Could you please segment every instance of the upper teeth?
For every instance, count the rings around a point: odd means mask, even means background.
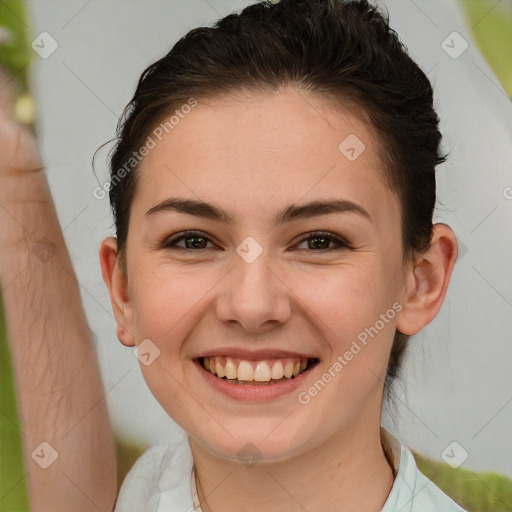
[[[221,378],[224,377],[231,380],[236,379],[243,381],[252,381],[265,382],[274,379],[290,378],[297,375],[307,367],[308,363],[307,359],[292,358],[252,361],[229,357],[219,356],[203,357],[203,366],[213,374]]]

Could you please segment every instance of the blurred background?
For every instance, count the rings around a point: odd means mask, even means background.
[[[459,258],[443,308],[434,321],[411,340],[397,422],[386,416],[384,424],[410,446],[435,459],[441,459],[443,450],[455,440],[469,453],[464,466],[476,470],[493,470],[512,477],[512,396],[510,323],[512,303],[511,242],[512,201],[502,193],[512,180],[512,0],[391,0],[378,2],[389,8],[391,24],[433,83],[446,146],[452,151],[449,161],[438,169],[439,206],[436,221],[449,223],[459,237]],[[108,294],[102,280],[97,253],[101,239],[113,233],[108,201],[95,199],[92,190],[109,179],[105,163],[106,151],[99,152],[94,174],[90,163],[95,149],[115,135],[115,125],[144,68],[169,50],[173,43],[193,27],[208,24],[253,2],[229,0],[117,1],[4,0],[0,2],[0,109],[11,109],[17,119],[32,126],[37,133],[57,211],[81,286],[82,298],[95,339],[110,411],[118,437],[142,444],[162,442],[183,434],[148,391],[132,352],[118,342]],[[0,511],[28,510],[19,424],[5,326],[0,303]]]

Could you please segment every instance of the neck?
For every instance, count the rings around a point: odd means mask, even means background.
[[[203,512],[231,512],[249,509],[253,512],[278,510],[284,512],[335,510],[342,512],[377,512],[382,509],[393,484],[394,474],[381,443],[380,423],[376,426],[342,430],[312,450],[281,462],[261,463],[248,467],[241,463],[215,456],[189,436],[189,441],[195,464],[198,495]]]

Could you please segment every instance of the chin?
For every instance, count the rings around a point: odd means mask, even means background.
[[[240,462],[249,467],[257,463],[273,463],[288,460],[306,451],[308,443],[303,431],[299,439],[286,429],[272,432],[272,428],[253,428],[248,432],[247,425],[248,419],[240,427],[236,427],[233,421],[228,429],[229,434],[223,430],[223,435],[213,437],[211,431],[197,435],[188,434],[214,456],[236,462]],[[276,422],[273,422],[273,428],[276,429]]]

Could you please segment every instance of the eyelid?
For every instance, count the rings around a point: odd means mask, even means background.
[[[183,247],[173,246],[173,244],[184,239],[195,237],[199,238],[203,238],[213,243],[212,238],[209,234],[203,231],[199,230],[185,230],[185,231],[177,233],[169,237],[164,238],[161,243],[157,244],[162,248],[170,248],[179,250],[190,251],[199,251],[195,249],[190,249]]]
[[[319,238],[324,237],[329,238],[337,245],[331,248],[318,250],[298,249],[299,251],[304,250],[308,252],[327,252],[339,249],[351,249],[353,248],[350,242],[344,238],[332,232],[326,231],[319,230],[315,231],[312,231],[302,234],[299,238],[294,240],[293,244],[297,245],[309,239],[317,237]],[[213,244],[212,237],[207,233],[200,230],[187,230],[165,238],[159,245],[160,248],[169,248],[186,251],[197,252],[211,248],[197,249],[192,249],[183,247],[179,247],[174,244],[184,239],[195,237],[204,239]]]
[[[333,248],[314,251],[315,250],[310,250],[307,252],[323,252],[330,251],[338,249],[352,249],[351,244],[344,238],[332,232],[328,231],[321,231],[312,231],[299,236],[300,237],[294,245],[304,242],[311,238],[320,238],[325,237],[330,239],[337,244],[337,247],[333,247]]]

